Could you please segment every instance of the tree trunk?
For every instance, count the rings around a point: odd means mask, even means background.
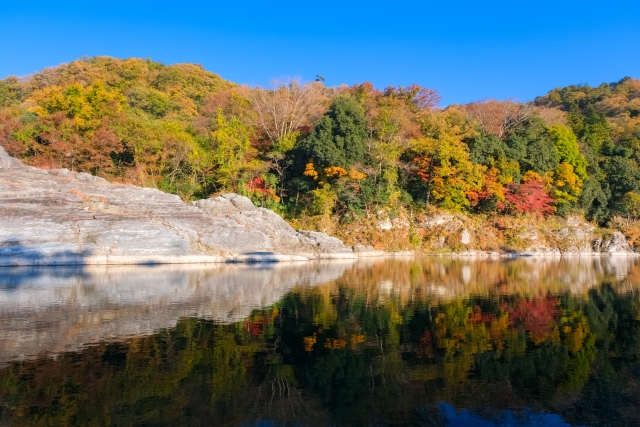
[[[430,193],[432,180],[433,170],[433,160],[432,160],[429,165],[429,177],[427,182],[426,201],[427,208],[430,204]]]

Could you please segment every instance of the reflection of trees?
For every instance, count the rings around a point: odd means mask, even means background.
[[[524,408],[557,412],[573,423],[595,425],[621,425],[640,418],[640,394],[635,390],[640,378],[640,295],[622,292],[636,272],[634,266],[623,282],[602,270],[592,277],[610,282],[575,294],[565,278],[585,277],[578,268],[555,272],[552,262],[533,268],[527,263],[512,262],[492,270],[483,263],[472,264],[458,260],[427,263],[394,261],[348,271],[341,279],[321,286],[296,288],[271,308],[256,311],[244,321],[227,326],[195,319],[182,319],[176,327],[118,344],[100,344],[80,352],[11,365],[0,371],[0,420],[12,425],[239,425],[267,419],[279,425],[323,426],[328,425],[444,425],[438,406],[443,401],[478,412]],[[464,266],[471,268],[471,278],[465,285],[461,271]],[[529,288],[521,292],[515,291],[528,282]]]

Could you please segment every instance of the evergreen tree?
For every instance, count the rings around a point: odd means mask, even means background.
[[[507,147],[503,141],[492,135],[480,132],[464,141],[468,145],[469,149],[470,160],[472,161],[489,167],[498,165],[500,161],[506,157],[506,153]]]
[[[520,126],[512,131],[506,138],[507,150],[507,155],[520,163],[522,173],[531,170],[541,174],[555,170],[559,164],[559,160],[558,153],[543,120],[538,117],[532,117],[526,121]]]
[[[363,109],[353,97],[341,96],[336,98],[330,108],[306,139],[301,142],[301,152],[313,161],[316,167],[323,168],[337,166],[347,169],[356,163],[360,163],[364,161],[365,146],[364,141],[366,137],[365,118]]]
[[[611,130],[607,121],[606,117],[603,113],[596,110],[592,107],[590,107],[587,112],[584,122],[584,127],[583,131],[580,135],[582,140],[597,153],[600,152],[602,145],[607,141],[611,139]]]

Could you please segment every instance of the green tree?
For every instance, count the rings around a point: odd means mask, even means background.
[[[559,163],[559,157],[550,134],[544,122],[541,118],[535,116],[528,119],[509,133],[506,139],[507,153],[509,157],[519,162],[523,173],[530,170],[534,171],[540,174],[555,170]]]
[[[582,141],[583,141],[597,153],[599,153],[604,143],[611,139],[611,129],[607,121],[605,114],[596,110],[595,108],[590,107],[587,112],[584,122],[584,127],[582,131],[579,135]]]
[[[490,167],[498,166],[502,160],[506,158],[507,145],[504,142],[493,135],[488,134],[481,132],[479,132],[469,138],[465,139],[465,142],[469,148],[470,161]]]
[[[640,192],[640,169],[638,164],[632,157],[632,151],[624,147],[614,145],[609,142],[604,144],[602,148],[603,156],[601,167],[605,178],[603,182],[606,188],[605,190],[610,194],[609,207],[611,212],[625,213],[624,207],[621,203],[623,196],[629,192]]]
[[[560,125],[556,125],[549,128],[549,131],[558,153],[560,162],[566,162],[572,166],[577,176],[583,180],[587,178],[587,161],[580,151],[576,136],[571,130],[564,126]]]
[[[585,211],[586,217],[589,220],[601,223],[605,222],[609,215],[608,203],[609,197],[603,188],[601,183],[597,178],[592,176],[585,181],[582,188],[582,192],[580,196],[580,204]]]
[[[320,120],[309,135],[300,143],[303,156],[306,156],[306,160],[312,159],[316,166],[322,168],[337,166],[348,169],[353,165],[364,161],[366,131],[365,124],[364,110],[354,98],[347,96],[339,96],[333,102],[329,110]]]

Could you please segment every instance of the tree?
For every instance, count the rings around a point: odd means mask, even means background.
[[[222,111],[219,110],[216,120],[217,128],[211,135],[211,160],[214,167],[214,175],[218,190],[233,191],[242,171],[252,165],[247,160],[247,155],[250,148],[249,129],[243,124],[235,118],[228,120],[222,115]]]
[[[564,126],[560,125],[556,125],[549,128],[549,132],[553,140],[559,156],[560,162],[565,162],[569,164],[573,167],[576,174],[580,179],[585,180],[587,177],[587,161],[580,151],[576,136],[571,130]]]
[[[364,111],[354,98],[347,96],[340,96],[335,98],[329,110],[320,120],[309,135],[300,144],[300,150],[307,160],[312,159],[314,164],[321,168],[336,166],[349,169],[353,164],[364,162],[366,133]]]
[[[559,164],[554,173],[554,181],[555,189],[554,194],[557,205],[557,211],[562,214],[567,213],[570,209],[576,205],[582,188],[583,182],[574,172],[573,166],[567,162],[563,162]]]
[[[418,167],[417,173],[426,184],[426,194],[425,201],[428,206],[433,198],[445,209],[458,210],[471,204],[466,193],[471,190],[477,191],[481,189],[483,167],[470,161],[467,145],[463,142],[463,138],[468,137],[468,132],[464,128],[464,116],[461,111],[455,108],[450,108],[442,112],[433,112],[424,124],[426,136],[414,141],[415,162]]]
[[[551,215],[555,211],[552,205],[554,201],[547,193],[544,188],[544,183],[538,179],[533,179],[520,185],[513,183],[509,184],[505,190],[505,201],[504,208],[508,211],[519,214],[530,213],[539,216]]]
[[[631,153],[627,150],[617,147],[610,146],[609,148],[603,147],[605,155],[601,165],[605,178],[603,182],[606,192],[610,193],[609,206],[610,211],[624,213],[624,208],[621,204],[622,199],[627,192],[639,192],[640,188],[640,169],[637,163],[629,157]]]
[[[476,190],[472,189],[468,190],[466,194],[471,204],[476,212],[495,212],[498,205],[503,203],[505,198],[504,187],[500,181],[501,179],[501,174],[500,170],[494,167],[487,170],[483,177],[481,190]]]
[[[596,110],[595,108],[590,107],[583,122],[583,127],[582,131],[579,135],[583,141],[597,153],[599,153],[605,141],[610,140],[611,138],[611,129],[607,121],[605,114]]]
[[[541,174],[555,170],[559,163],[559,157],[553,141],[549,133],[543,120],[536,116],[524,120],[506,136],[507,154],[520,163],[522,173],[531,170]]]
[[[490,167],[498,165],[500,161],[506,159],[506,150],[507,148],[504,142],[493,135],[482,132],[478,132],[477,134],[464,140],[469,147],[470,158],[474,163],[478,163]]]
[[[257,125],[278,152],[286,152],[293,148],[298,132],[302,126],[307,125],[310,118],[319,112],[326,98],[323,85],[319,81],[303,85],[295,81],[286,84],[277,85],[273,90],[257,88],[252,91],[249,97],[250,102],[257,114]]]
[[[281,203],[285,194],[285,190],[284,181],[285,174],[288,168],[292,165],[293,161],[287,158],[284,154],[279,151],[274,150],[266,154],[266,156],[270,161],[271,169],[275,171],[277,175],[279,184],[279,188],[278,192]]]
[[[377,90],[369,83],[355,86],[351,92],[360,104],[364,106],[367,136],[365,143],[366,150],[365,163],[361,169],[367,174],[367,179],[360,182],[360,196],[365,205],[373,204],[395,206],[402,197],[401,180],[406,177],[402,172],[414,166],[411,159],[403,158],[410,146],[411,140],[421,137],[420,125],[418,117],[435,106],[438,101],[438,95],[434,91],[414,85],[407,87],[389,87],[382,91]]]
[[[585,211],[586,217],[588,220],[600,223],[604,222],[608,218],[609,214],[608,204],[609,196],[605,193],[599,180],[595,177],[590,177],[584,182],[580,198],[580,204]]]
[[[488,99],[468,104],[463,107],[468,113],[472,117],[478,121],[483,131],[502,140],[506,137],[510,130],[517,126],[531,116],[532,112],[531,107],[527,104],[520,103],[512,100],[498,101],[494,99]]]
[[[631,219],[636,219],[640,218],[640,194],[633,192],[628,192],[623,196],[622,200],[622,204],[626,212],[627,218],[627,223]]]

